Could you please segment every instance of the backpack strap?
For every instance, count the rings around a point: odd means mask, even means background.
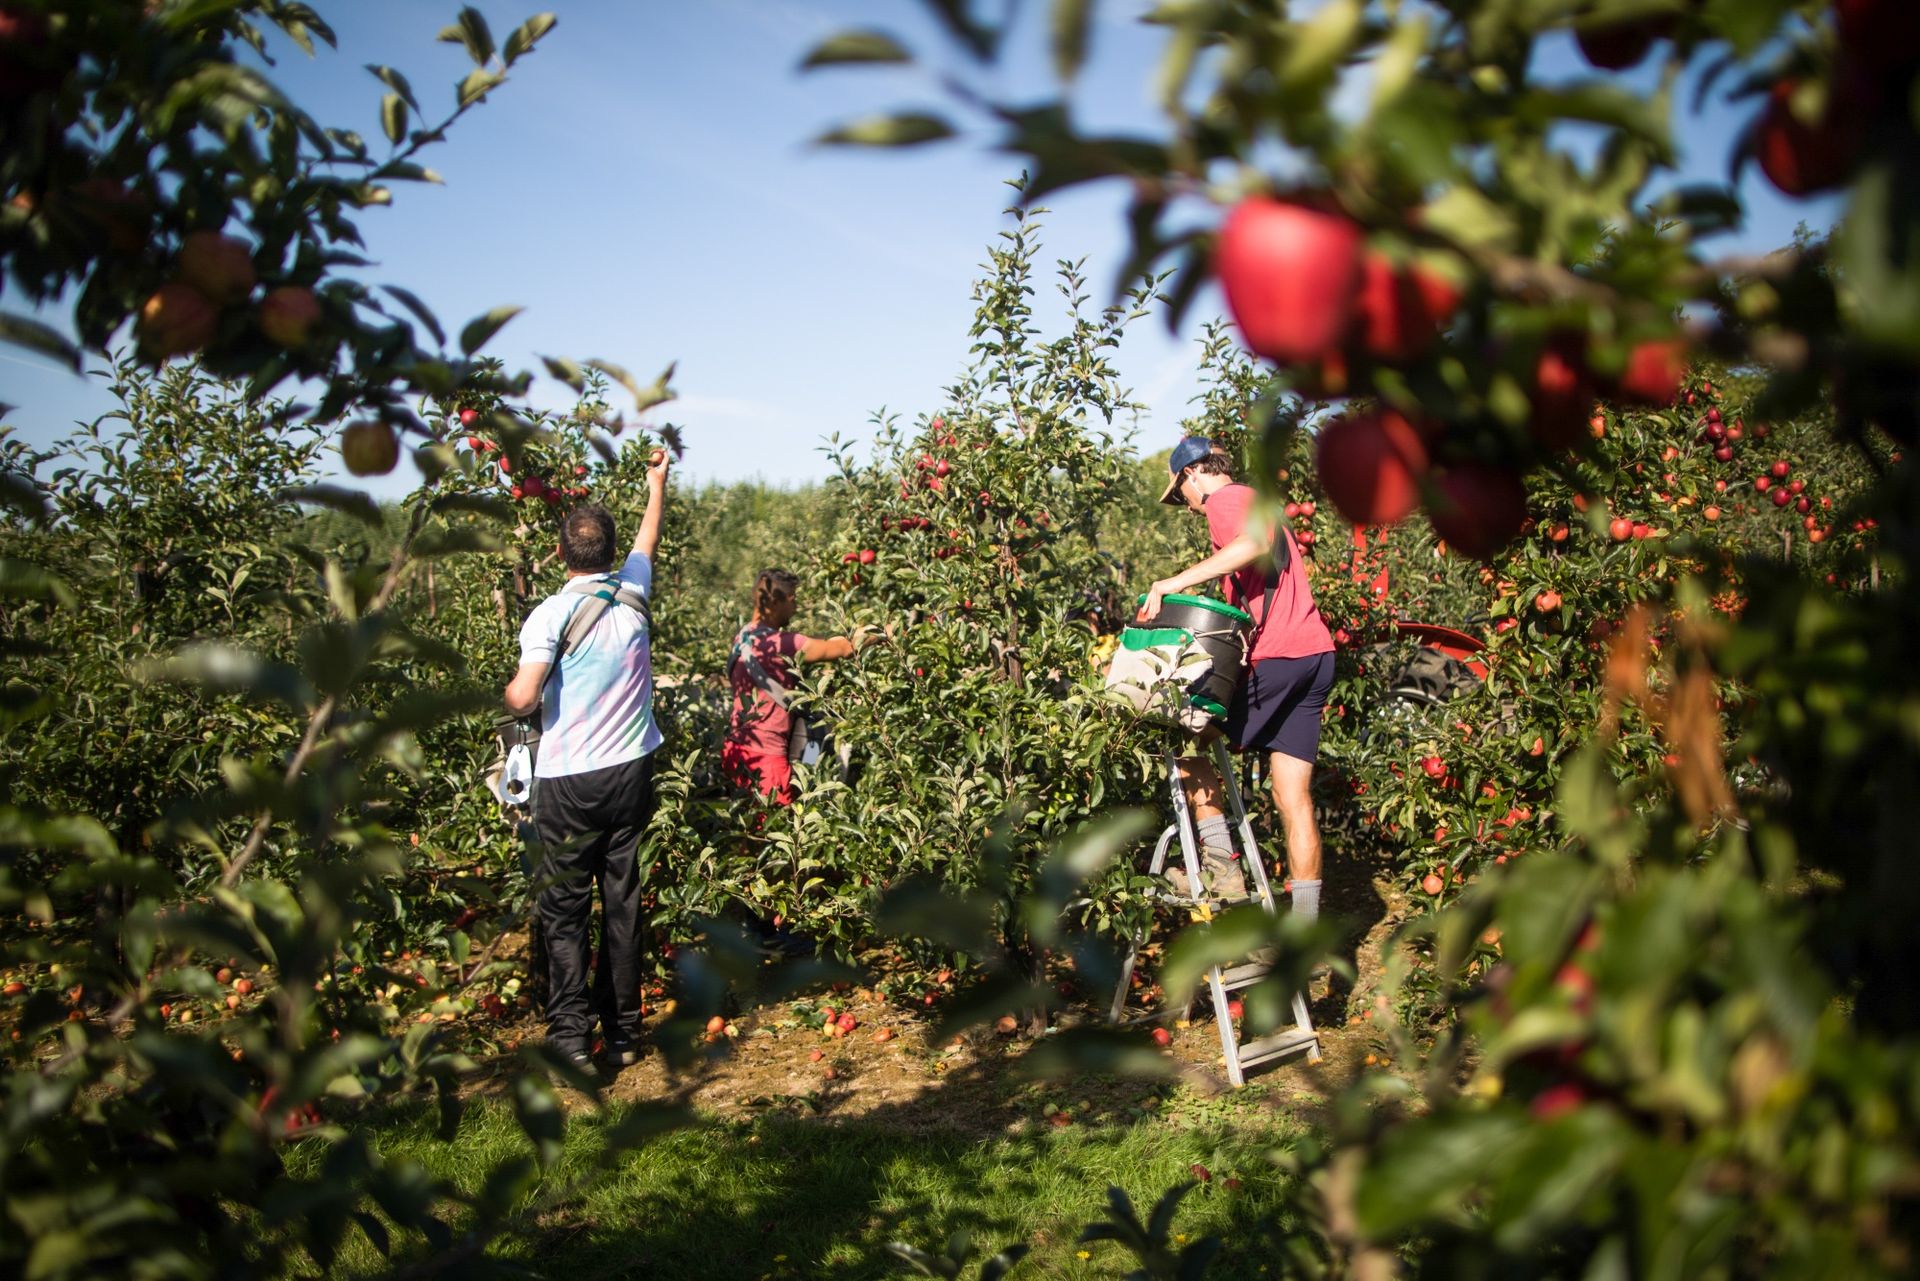
[[[729,672],[736,663],[744,667],[751,683],[783,710],[787,708],[790,693],[786,686],[773,678],[754,652],[754,645],[762,638],[775,632],[771,626],[763,625],[744,627],[736,638],[729,660]]]
[[[634,586],[593,578],[579,578],[570,581],[561,591],[587,597],[573,609],[557,642],[547,677],[549,683],[558,671],[565,655],[587,639],[613,604],[618,603],[639,612],[644,625],[651,631],[651,613],[645,598]]]
[[[1270,616],[1278,585],[1291,563],[1291,534],[1277,521],[1274,530],[1271,577],[1264,594],[1263,607],[1258,628],[1264,629]],[[1251,652],[1251,637],[1248,644]]]

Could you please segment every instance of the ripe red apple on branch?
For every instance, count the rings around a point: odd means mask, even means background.
[[[1429,267],[1416,262],[1403,268],[1378,251],[1368,253],[1363,260],[1359,289],[1355,299],[1357,337],[1362,348],[1375,359],[1399,364],[1415,357],[1427,349],[1451,319],[1460,302],[1460,292],[1453,283]]]
[[[258,317],[261,330],[270,341],[290,350],[304,347],[310,339],[313,326],[320,320],[321,312],[320,305],[312,290],[299,286],[282,286],[269,292],[261,302]]]
[[[1323,212],[1302,204],[1257,195],[1240,201],[1222,222],[1213,264],[1234,319],[1248,347],[1268,359],[1288,364],[1317,358],[1339,345],[1352,318],[1361,275],[1362,230],[1344,215]]]
[[[254,287],[256,276],[250,247],[244,241],[209,230],[191,232],[184,238],[177,262],[178,275],[182,281],[196,289],[214,304],[223,306],[238,302],[246,297]]]
[[[217,312],[201,292],[186,283],[175,281],[161,286],[142,306],[135,324],[136,337],[142,354],[155,362],[199,351],[211,341],[217,321]]]
[[[1474,462],[1454,466],[1438,474],[1434,481],[1436,496],[1428,512],[1436,533],[1460,551],[1479,560],[1489,559],[1517,536],[1527,518],[1524,485],[1517,471]]]
[[[1405,518],[1419,503],[1419,479],[1429,466],[1426,446],[1412,423],[1396,410],[1382,409],[1341,418],[1321,429],[1317,441],[1317,467],[1322,486],[1341,512],[1358,525],[1390,524]]]

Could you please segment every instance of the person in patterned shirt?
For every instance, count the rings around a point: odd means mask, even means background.
[[[659,540],[669,458],[660,450],[648,470],[649,499],[631,552],[616,565],[617,532],[612,516],[597,504],[574,508],[562,521],[558,548],[569,578],[564,588],[535,607],[520,630],[520,665],[503,696],[508,713],[524,716],[541,709],[542,733],[534,769],[533,820],[543,848],[536,912],[549,957],[548,1043],[583,1069],[591,1068],[594,1023],[597,1015],[609,1060],[621,1067],[638,1060],[642,880],[637,847],[654,808],[652,762],[662,736],[654,715],[649,620],[641,610],[614,603],[580,642],[565,650],[556,670],[552,660],[574,610],[598,588],[631,587],[650,600],[654,556]],[[597,882],[602,906],[601,943],[594,975],[588,975],[592,899]]]

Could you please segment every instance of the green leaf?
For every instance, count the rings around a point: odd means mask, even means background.
[[[400,95],[396,92],[384,96],[381,107],[381,113],[383,129],[391,142],[397,145],[404,139],[407,122],[407,105]]]
[[[38,564],[9,557],[0,557],[0,598],[52,601],[64,608],[71,608],[77,601],[76,594],[64,580]]]
[[[1050,16],[1050,43],[1056,75],[1063,81],[1072,81],[1083,64],[1087,53],[1092,7],[1090,0],[1053,0]]]
[[[481,348],[507,323],[525,309],[518,306],[502,306],[491,310],[469,322],[462,330],[460,340],[463,353],[472,356]]]
[[[436,512],[465,511],[505,523],[512,522],[515,514],[511,504],[503,499],[487,495],[467,493],[447,493],[432,499],[431,509]]]
[[[818,144],[884,147],[902,147],[920,145],[955,136],[955,131],[940,117],[925,113],[906,112],[892,115],[877,115],[865,117],[834,129],[816,139]]]
[[[488,531],[472,525],[456,525],[437,530],[431,529],[422,532],[414,543],[414,555],[421,558],[439,558],[452,555],[476,552],[493,554],[503,551],[506,546],[499,537]]]
[[[1094,1074],[1158,1079],[1174,1074],[1172,1062],[1137,1031],[1124,1031],[1116,1028],[1089,1026],[1069,1029],[1049,1037],[1022,1056],[1015,1071],[1021,1078],[1071,1080]]]
[[[1292,28],[1292,42],[1279,68],[1279,80],[1289,91],[1309,90],[1329,80],[1353,48],[1363,28],[1364,5],[1359,0],[1331,0],[1307,19]]]
[[[396,69],[382,65],[368,64],[366,69],[401,97],[415,113],[420,113],[420,107],[409,82],[405,76]]]
[[[858,64],[900,64],[912,62],[911,54],[891,36],[872,30],[851,30],[834,34],[814,47],[800,64],[803,71],[822,66]]]
[[[375,528],[383,527],[384,518],[376,501],[365,492],[334,484],[314,484],[283,489],[277,495],[279,501],[317,505],[340,512]]]
[[[670,363],[650,387],[642,388],[626,369],[611,362],[598,359],[591,359],[584,362],[585,367],[599,371],[622,385],[635,399],[637,412],[642,412],[676,398],[669,385],[678,363]]]
[[[398,301],[428,329],[438,345],[445,346],[446,336],[438,320],[424,302],[409,290],[393,285],[380,285],[380,289]]]
[[[557,16],[550,12],[535,15],[526,20],[509,35],[504,47],[503,60],[511,66],[518,58],[531,50],[557,23]]]
[[[504,77],[494,72],[478,68],[463,79],[457,89],[457,103],[459,107],[466,108],[478,101],[494,88],[503,82]]]
[[[188,647],[169,659],[143,666],[140,674],[149,679],[171,680],[200,685],[216,693],[241,693],[257,701],[276,701],[302,711],[312,703],[313,690],[297,670],[286,664],[266,661],[256,654],[231,646],[211,643]]]
[[[541,356],[542,361],[551,375],[562,381],[578,395],[585,395],[585,378],[581,365],[577,362],[563,358]]]
[[[0,339],[56,360],[76,373],[82,371],[82,359],[80,351],[74,344],[48,325],[29,318],[7,313],[0,313]]]
[[[437,37],[442,42],[463,44],[475,64],[482,67],[491,59],[495,51],[493,39],[483,16],[470,5],[462,9],[455,23],[443,29]]]

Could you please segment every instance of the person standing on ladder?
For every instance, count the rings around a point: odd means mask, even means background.
[[[1292,909],[1307,919],[1318,919],[1322,872],[1322,850],[1310,790],[1324,707],[1334,679],[1333,641],[1314,601],[1297,545],[1288,529],[1251,519],[1255,490],[1234,480],[1230,458],[1204,437],[1184,437],[1169,458],[1171,477],[1161,503],[1182,506],[1207,519],[1213,553],[1177,574],[1153,583],[1139,612],[1141,620],[1156,617],[1165,597],[1223,578],[1225,601],[1250,613],[1254,619],[1247,670],[1223,728],[1229,742],[1240,750],[1267,752],[1273,796],[1284,826]],[[1181,767],[1202,849],[1203,875],[1213,880],[1207,896],[1221,900],[1244,899],[1249,892],[1221,803],[1221,779],[1206,758],[1184,758]]]

